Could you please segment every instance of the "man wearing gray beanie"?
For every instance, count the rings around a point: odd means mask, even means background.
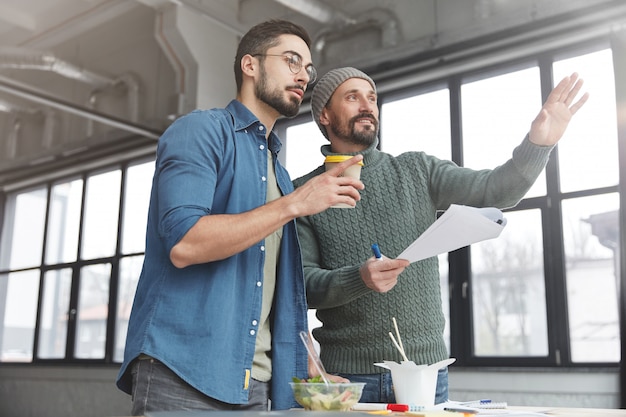
[[[316,123],[324,136],[329,139],[325,126],[320,123],[320,115],[322,111],[339,85],[351,78],[359,78],[368,81],[375,94],[376,88],[374,81],[365,73],[357,69],[350,67],[346,67],[333,70],[329,72],[318,81],[313,90],[311,98],[311,108],[313,119]]]
[[[390,373],[374,364],[387,360],[404,360],[387,336],[396,317],[405,355],[417,364],[433,364],[449,357],[443,335],[445,320],[442,307],[437,256],[413,263],[395,258],[436,220],[436,211],[446,209],[452,204],[480,207],[490,206],[504,208],[515,206],[531,187],[546,165],[551,151],[562,136],[571,118],[585,103],[587,95],[574,102],[582,84],[577,74],[564,78],[553,90],[519,146],[515,147],[510,160],[492,170],[471,170],[420,152],[407,152],[396,157],[378,150],[379,113],[375,83],[368,75],[354,68],[339,68],[331,71],[319,80],[312,93],[311,104],[313,118],[330,144],[321,147],[322,155],[363,155],[361,200],[351,209],[331,209],[297,219],[298,231],[302,252],[309,308],[314,308],[322,326],[311,331],[320,345],[321,358],[327,372],[340,375],[354,382],[367,382],[360,402],[396,403]],[[439,369],[435,399],[435,404],[448,400],[448,369]],[[293,182],[296,188],[324,171],[324,165]],[[378,243],[384,255],[379,258],[371,255],[371,243]]]

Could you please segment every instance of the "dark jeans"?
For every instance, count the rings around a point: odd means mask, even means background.
[[[269,403],[269,384],[252,379],[250,380],[249,397],[249,403],[244,405],[230,404],[216,400],[203,394],[185,382],[162,363],[154,359],[143,359],[134,361],[132,371],[133,380],[132,409],[132,416],[141,416],[150,411],[201,410],[251,410],[268,411]]]
[[[360,401],[358,402],[367,403],[396,403],[395,396],[393,389],[391,374],[389,371],[381,374],[340,374],[340,376],[348,379],[352,382],[366,382]],[[442,403],[448,401],[448,367],[438,370],[437,384],[435,398],[435,404]]]

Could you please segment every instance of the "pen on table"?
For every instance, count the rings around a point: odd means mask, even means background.
[[[408,404],[397,404],[375,403],[357,403],[352,406],[352,411],[383,411],[400,412],[404,412],[409,411],[410,408]]]
[[[373,243],[371,247],[373,253],[377,260],[382,260],[382,255],[379,247],[377,243]]]
[[[468,415],[472,415],[477,414],[477,411],[475,410],[460,408],[446,407],[445,406],[444,411],[460,413]]]
[[[491,400],[489,399],[478,399],[480,400],[475,400],[463,402],[461,402],[458,404],[465,406],[482,405],[491,403]]]

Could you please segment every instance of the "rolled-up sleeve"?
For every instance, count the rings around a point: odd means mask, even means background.
[[[200,218],[210,213],[214,198],[217,175],[222,152],[218,132],[202,119],[208,117],[206,113],[192,112],[173,123],[162,136],[157,153],[156,175],[155,179],[158,183],[155,189],[161,191],[157,197],[159,234],[164,242],[167,251],[171,250],[196,223]]]

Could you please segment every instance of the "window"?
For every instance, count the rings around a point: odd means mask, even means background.
[[[116,167],[53,183],[48,186],[14,192],[7,196],[0,248],[0,362],[24,362],[48,360],[105,360],[110,357],[119,362],[122,358],[128,319],[143,257],[148,202],[154,165],[153,161],[139,161],[121,168]],[[107,335],[114,335],[113,352],[107,352]],[[115,302],[109,299],[112,293],[117,294]],[[112,314],[110,306],[118,307]]]
[[[472,323],[474,323],[473,351],[476,356],[496,357],[501,356],[548,356],[548,338],[544,266],[542,241],[541,212],[535,209],[506,212],[507,224],[499,238],[474,244],[471,249],[472,274],[471,279]]]
[[[304,175],[323,164],[324,158],[320,150],[321,146],[329,143],[320,131],[316,123],[309,121],[310,122],[294,125],[288,127],[285,137],[286,151],[286,162],[285,167],[293,179],[297,178]]]

